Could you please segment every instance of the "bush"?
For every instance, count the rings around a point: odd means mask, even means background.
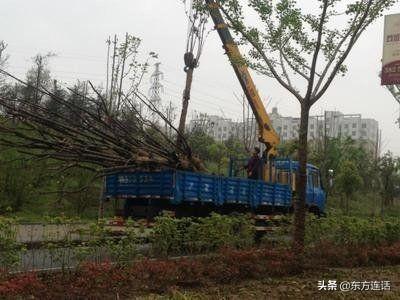
[[[400,241],[400,219],[388,217],[382,218],[376,217],[362,218],[337,215],[326,218],[316,218],[313,216],[309,216],[306,226],[306,243],[310,245],[325,242],[329,242],[338,245],[376,245],[391,244]]]
[[[344,267],[348,268],[368,266],[376,266],[395,265],[400,264],[400,241],[391,245],[371,246],[373,245],[338,245],[328,241],[321,241],[308,248],[306,254],[306,260],[311,266],[330,267]]]
[[[16,241],[16,223],[14,219],[9,218],[5,218],[0,216],[0,268],[8,268],[15,265],[19,263],[21,254],[25,249],[24,245]]]
[[[213,213],[211,216],[203,218],[187,218],[177,219],[169,217],[160,217],[156,218],[156,222],[151,235],[151,241],[154,254],[166,256],[172,254],[205,253],[217,250],[224,247],[231,247],[240,249],[250,247],[254,244],[255,232],[255,228],[252,220],[250,216],[244,215],[227,216]]]
[[[138,246],[139,242],[135,228],[133,223],[130,219],[126,223],[124,236],[119,239],[111,239],[106,242],[106,248],[110,254],[111,260],[119,265],[127,265],[131,263],[138,255],[137,244]]]
[[[43,284],[35,273],[26,273],[24,274],[19,274],[12,277],[5,281],[0,284],[0,296],[11,298],[20,298],[21,296],[25,298],[38,292],[46,288],[47,287]]]

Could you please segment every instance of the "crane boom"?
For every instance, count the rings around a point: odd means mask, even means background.
[[[274,128],[260,97],[247,67],[237,45],[234,41],[226,24],[221,14],[218,4],[213,0],[205,0],[213,22],[228,56],[232,66],[255,116],[259,128],[258,139],[261,143],[265,144],[266,148],[265,153],[267,158],[277,156],[277,146],[279,143],[279,137]]]

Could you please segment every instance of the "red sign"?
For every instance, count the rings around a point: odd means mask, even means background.
[[[384,85],[400,84],[400,14],[386,15],[385,18],[384,33],[383,48],[382,67],[381,76],[381,84]]]

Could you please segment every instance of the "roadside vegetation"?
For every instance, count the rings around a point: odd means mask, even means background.
[[[170,293],[174,289],[187,291],[222,285],[238,284],[262,278],[276,279],[318,272],[327,272],[331,268],[381,267],[400,265],[400,222],[398,218],[386,217],[357,217],[338,214],[318,219],[311,215],[307,220],[305,252],[301,260],[297,259],[291,249],[287,238],[292,226],[291,218],[286,218],[279,223],[279,230],[257,241],[252,219],[245,215],[225,216],[214,214],[210,217],[197,219],[193,218],[175,219],[168,216],[159,217],[154,225],[153,230],[146,234],[140,225],[129,221],[124,235],[115,235],[103,222],[90,224],[79,228],[73,225],[73,220],[58,219],[48,220],[55,224],[60,224],[60,230],[49,235],[42,242],[34,244],[15,241],[16,233],[12,219],[1,219],[0,245],[2,269],[0,276],[0,296],[7,298],[23,297],[60,298],[67,290],[69,297],[87,298],[124,296],[153,293]],[[55,272],[26,272],[8,273],[20,263],[19,256],[35,247],[46,250],[59,267]],[[148,243],[148,248],[143,250],[143,245]]]

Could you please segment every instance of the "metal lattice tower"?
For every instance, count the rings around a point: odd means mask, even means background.
[[[149,98],[152,103],[158,108],[161,103],[161,93],[165,92],[164,91],[164,87],[161,83],[162,78],[163,80],[163,72],[160,71],[160,63],[159,62],[155,64],[155,69],[151,76],[150,80],[151,86],[149,90]]]
[[[391,93],[397,102],[400,104],[400,85],[388,85],[387,88]],[[398,123],[400,129],[400,110],[399,112],[399,117],[396,122],[397,123]]]

